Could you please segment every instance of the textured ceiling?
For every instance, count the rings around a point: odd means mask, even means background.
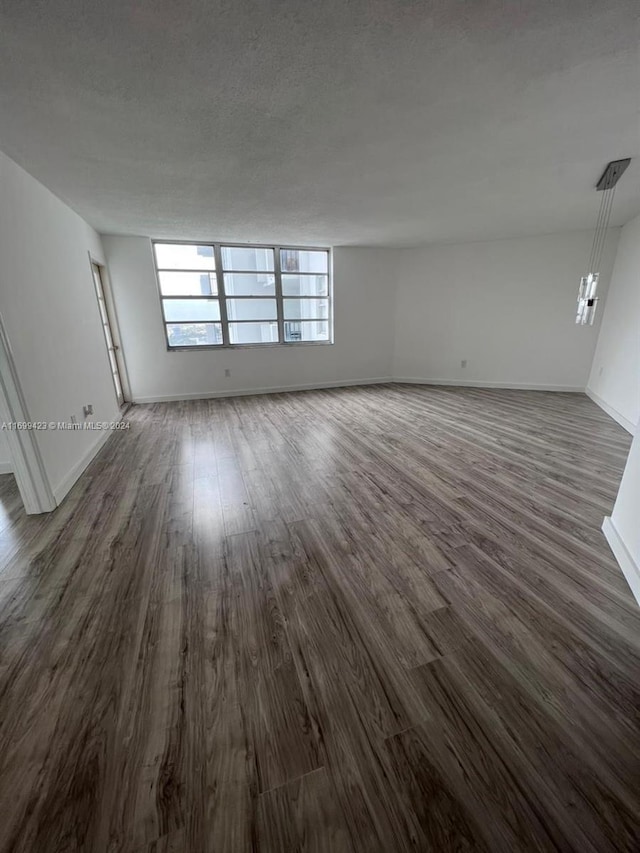
[[[227,0],[220,2],[161,0],[0,0],[0,147],[103,232],[185,238],[206,238],[317,244],[406,245],[496,238],[594,226],[600,197],[592,188],[609,159],[640,156],[639,106],[640,84],[638,0],[448,0],[424,2],[393,0]],[[640,160],[620,179],[612,221],[621,225],[640,210]]]

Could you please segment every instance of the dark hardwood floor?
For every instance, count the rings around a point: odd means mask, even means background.
[[[640,843],[640,613],[599,529],[611,509],[631,438],[583,395],[391,385],[304,393],[138,406],[130,410],[131,429],[113,436],[59,509],[49,516],[24,517],[9,479],[0,489],[0,691],[0,849],[1,853],[88,851],[178,851],[182,853],[396,851],[639,851]]]

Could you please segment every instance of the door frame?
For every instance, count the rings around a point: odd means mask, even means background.
[[[128,407],[131,400],[130,386],[126,364],[121,342],[121,337],[115,304],[111,289],[111,284],[107,265],[103,260],[95,257],[88,251],[92,287],[96,296],[96,305],[101,327],[102,323],[93,273],[93,266],[98,267],[111,335],[116,350],[115,354],[123,396],[122,410]],[[111,374],[108,352],[106,353],[109,370]]]
[[[30,429],[7,429],[5,431],[13,465],[13,473],[27,514],[38,514],[54,510],[57,505],[46,471],[34,431]],[[6,332],[2,316],[0,316],[0,419],[6,423],[30,423],[31,420],[16,368],[12,351]]]

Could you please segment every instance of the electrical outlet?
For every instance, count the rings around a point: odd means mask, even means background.
[[[230,377],[231,375],[231,370],[229,369],[225,369],[225,377]]]
[[[462,361],[461,359],[461,366],[462,368],[466,368],[467,366],[467,359],[463,359]]]
[[[91,404],[87,404],[83,406],[83,413],[85,418],[89,417],[88,416],[93,414],[93,405]]]

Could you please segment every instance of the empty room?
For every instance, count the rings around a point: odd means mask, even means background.
[[[635,853],[640,849],[640,167],[640,16],[636,0],[441,0],[100,2],[8,0],[0,4],[0,853],[392,853],[408,851]]]

